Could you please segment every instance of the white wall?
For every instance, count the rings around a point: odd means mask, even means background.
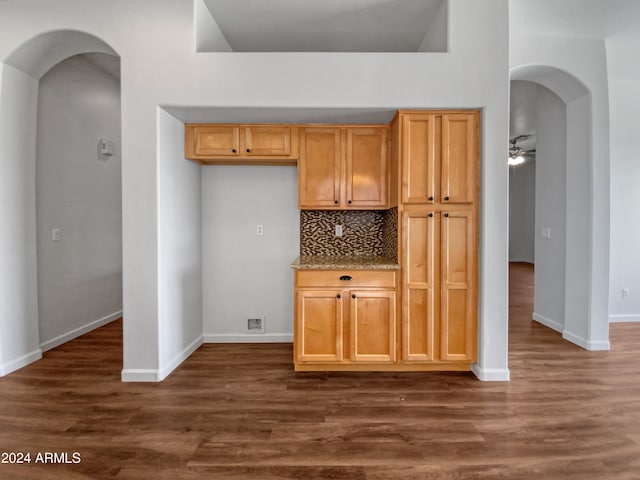
[[[532,233],[535,237],[535,274],[534,288],[535,294],[533,318],[555,330],[562,332],[564,328],[565,307],[566,191],[567,186],[566,179],[566,106],[560,98],[548,89],[538,85],[536,89],[536,120],[537,142],[536,162],[535,229]],[[551,229],[551,238],[542,238],[542,228]]]
[[[158,296],[159,300],[158,341],[158,372],[148,372],[150,380],[162,380],[202,343],[202,255],[200,169],[198,164],[184,160],[184,124],[162,110],[158,108],[158,159],[159,163],[158,214],[159,243],[158,248]],[[146,373],[124,369],[123,380],[138,380]]]
[[[221,342],[266,341],[293,341],[293,272],[289,265],[299,256],[299,212],[297,208],[297,167],[211,166],[202,168],[203,283],[204,295],[204,329],[205,341]],[[247,317],[266,316],[264,334],[248,335],[245,331]],[[256,236],[256,227],[259,223],[264,226],[264,236]]]
[[[38,103],[36,182],[37,201],[38,301],[40,344],[44,351],[121,316],[122,311],[122,261],[120,119],[120,81],[81,56],[74,56],[60,63],[41,78]],[[98,142],[102,137],[115,143],[115,154],[110,157],[98,155]],[[52,228],[60,228],[61,241],[52,241]]]
[[[510,168],[509,185],[509,262],[521,262],[534,263],[535,196],[536,192],[536,163],[528,158],[525,163]]]
[[[536,188],[535,177],[536,173],[535,160],[527,157],[525,164],[510,167],[509,186],[509,261],[534,263],[535,196]],[[536,125],[537,89],[536,84],[530,82],[512,81],[510,85],[510,120],[509,135],[510,139],[523,135],[531,136],[517,141],[517,146],[526,150],[536,148]]]
[[[565,338],[585,348],[595,350],[609,349],[608,328],[609,225],[610,199],[609,125],[606,56],[602,39],[536,35],[513,29],[510,38],[510,63],[513,79],[533,81],[551,89],[567,104],[567,199],[565,303],[565,324],[563,334]]]
[[[630,61],[637,53],[640,42],[640,34],[635,27],[634,31],[624,32],[606,39],[609,81],[609,97],[611,129],[611,241],[610,306],[610,321],[640,321],[640,240],[640,161],[640,137],[638,129],[638,114],[640,110],[640,65],[635,61]],[[622,289],[629,289],[629,297],[623,298]]]
[[[0,375],[7,374],[41,357],[38,336],[36,249],[35,168],[36,146],[35,128],[23,128],[30,125],[34,126],[36,121],[38,80],[10,66],[5,64],[0,72],[0,163],[4,172],[0,176],[0,250],[0,355]]]
[[[479,334],[479,358],[474,370],[482,379],[508,379],[507,358],[507,290],[508,233],[507,228],[508,174],[504,149],[508,128],[508,9],[507,0],[458,0],[449,4],[449,53],[383,54],[282,53],[274,54],[194,53],[193,3],[180,0],[143,0],[135,1],[59,0],[54,5],[45,0],[31,0],[27,9],[22,2],[0,2],[0,59],[5,59],[28,39],[43,32],[58,29],[76,29],[104,39],[122,59],[122,99],[124,314],[124,368],[131,371],[159,369],[159,342],[167,325],[159,321],[159,246],[165,233],[159,227],[159,180],[168,164],[158,161],[158,137],[157,106],[167,106],[316,108],[463,108],[476,107],[483,108],[481,180]],[[9,213],[0,205],[0,217]],[[139,379],[149,379],[144,371]]]

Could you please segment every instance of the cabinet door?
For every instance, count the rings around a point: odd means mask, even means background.
[[[361,291],[349,290],[350,300],[350,360],[356,362],[376,362],[393,363],[395,359],[395,291]]]
[[[435,187],[436,157],[436,150],[438,143],[436,133],[436,116],[432,114],[407,114],[402,117],[401,131],[402,139],[402,203],[407,204],[422,204],[433,203],[436,195]]]
[[[291,153],[291,128],[278,126],[249,126],[243,127],[244,135],[244,140],[245,154],[249,156],[289,156]]]
[[[342,207],[385,208],[387,204],[388,176],[387,149],[387,128],[347,128],[346,168],[346,204]]]
[[[477,320],[477,301],[476,292],[477,274],[475,244],[475,221],[473,213],[469,210],[465,211],[445,211],[442,220],[442,303],[440,356],[442,360],[455,361],[474,361],[477,342],[476,324]]]
[[[235,156],[239,155],[239,127],[231,126],[196,126],[193,133],[195,142],[194,151],[195,155],[200,156],[214,156],[218,155],[231,156]]]
[[[433,361],[436,357],[436,319],[439,314],[439,299],[437,294],[439,287],[439,247],[440,213],[414,207],[414,210],[404,210],[402,221],[402,247],[403,288],[404,296],[402,306],[402,360],[406,362],[418,362]]]
[[[298,170],[299,182],[299,208],[306,209],[338,208],[340,201],[340,179],[342,155],[341,140],[341,129],[337,128],[312,127],[303,129],[300,138],[300,156]]]
[[[442,116],[442,160],[441,183],[441,195],[443,203],[473,203],[476,197],[477,183],[476,173],[478,160],[478,114],[448,114]]]
[[[323,291],[297,291],[296,358],[298,362],[339,362],[343,360],[343,292],[339,290],[327,290]]]

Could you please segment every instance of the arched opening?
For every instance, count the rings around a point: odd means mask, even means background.
[[[512,275],[510,288],[514,295],[512,306],[519,302],[518,308],[533,308],[532,318],[538,322],[561,333],[564,329],[565,305],[566,201],[566,104],[550,90],[537,83],[514,80],[511,84],[511,105],[510,138],[515,146],[510,153],[519,154],[524,163],[511,165],[509,170],[509,258]]]
[[[121,315],[122,291],[121,177],[119,164],[120,116],[119,58],[114,50],[102,40],[83,32],[65,30],[43,33],[25,42],[0,64],[0,159],[7,169],[0,182],[0,220],[4,233],[0,242],[0,263],[8,266],[0,271],[0,375],[7,374],[40,358],[43,351],[57,346]],[[109,307],[104,306],[104,297],[110,298]],[[116,304],[119,310],[106,313]]]
[[[607,304],[607,291],[595,287],[603,257],[609,253],[595,248],[598,241],[594,218],[594,150],[591,95],[587,86],[575,77],[556,68],[541,66],[527,66],[514,69],[511,75],[513,94],[530,97],[530,103],[536,111],[529,113],[535,132],[518,132],[517,120],[511,126],[513,136],[532,133],[535,137],[535,217],[533,235],[535,266],[534,295],[534,320],[562,333],[564,338],[586,349],[596,350],[609,348],[607,318],[599,313]]]

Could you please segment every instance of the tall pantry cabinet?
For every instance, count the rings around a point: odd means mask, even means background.
[[[479,153],[479,124],[480,116],[478,111],[399,111],[392,122],[392,152],[400,161],[399,190],[399,245],[401,264],[400,363],[431,366],[437,369],[468,370],[476,360],[477,352],[478,271]]]

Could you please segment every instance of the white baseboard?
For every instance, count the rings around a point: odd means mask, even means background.
[[[121,372],[121,382],[158,382],[158,369],[123,369]]]
[[[532,316],[533,320],[539,323],[560,333],[562,333],[564,329],[564,325],[556,321],[544,316],[534,312]]]
[[[525,263],[534,264],[534,260],[533,259],[523,258],[511,258],[510,257],[509,262],[516,263]]]
[[[203,336],[199,336],[189,345],[175,356],[167,365],[163,367],[159,370],[158,381],[162,381],[176,368],[192,354],[198,348],[202,345],[203,341]]]
[[[38,349],[11,361],[5,364],[0,364],[0,377],[4,376],[28,365],[42,358],[42,349]]]
[[[472,364],[471,369],[477,378],[482,381],[510,381],[510,373],[509,369],[485,369],[481,368],[478,364]]]
[[[196,350],[203,342],[203,338],[201,335],[180,352],[166,365],[159,369],[123,369],[121,372],[121,382],[159,382],[163,380]]]
[[[626,315],[610,315],[609,318],[609,323],[625,323],[640,322],[640,315],[624,314]]]
[[[573,343],[587,350],[594,351],[606,351],[610,350],[610,343],[607,339],[606,341],[602,340],[601,341],[595,340],[588,340],[565,329],[562,333],[564,339]]]
[[[293,334],[287,333],[274,333],[270,334],[204,334],[204,343],[293,343]]]
[[[111,314],[72,330],[40,344],[41,350],[45,352],[76,338],[95,329],[105,325],[121,317],[123,313],[122,310]]]

